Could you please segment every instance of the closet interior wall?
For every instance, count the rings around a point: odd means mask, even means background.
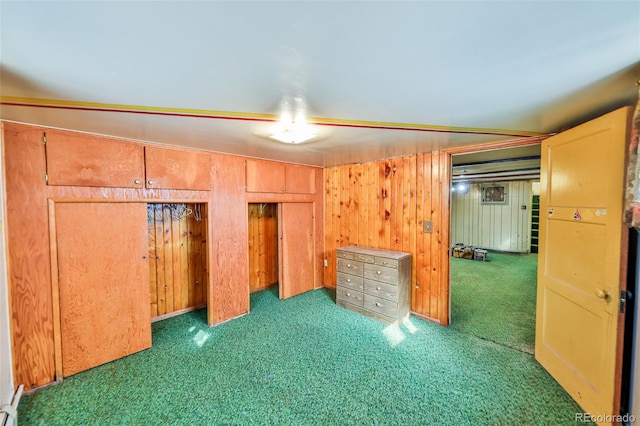
[[[208,274],[207,231],[207,207],[205,203],[153,203],[147,205],[147,221],[149,238],[150,300],[151,320],[158,320],[184,312],[206,307]]]
[[[278,241],[278,203],[248,203],[248,229],[249,239],[248,243],[249,259],[249,280],[250,292],[260,291],[278,284],[279,276]]]

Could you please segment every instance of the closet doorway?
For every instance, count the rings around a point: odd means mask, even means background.
[[[147,216],[149,251],[149,287],[151,296],[150,307],[152,322],[157,321],[206,307],[207,303],[208,265],[207,236],[207,203],[153,203],[147,205]]]
[[[248,210],[249,289],[251,293],[279,285],[277,293],[280,299],[285,299],[313,289],[315,281],[314,266],[315,245],[314,240],[314,203],[304,202],[285,202],[281,203],[248,203]]]

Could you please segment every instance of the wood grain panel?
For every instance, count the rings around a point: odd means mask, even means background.
[[[312,167],[288,164],[285,164],[285,190],[287,193],[316,194],[316,168]]]
[[[249,252],[249,284],[251,292],[262,290],[272,286],[278,284],[278,225],[277,204],[273,203],[248,203],[249,223],[248,227],[249,233],[248,242]]]
[[[4,123],[3,147],[6,193],[7,248],[12,354],[15,384],[25,384],[25,391],[54,381],[54,344],[51,289],[50,254],[48,222],[47,189],[44,179],[45,168],[45,150],[42,141],[43,129],[9,123]]]
[[[149,304],[148,233],[140,225],[146,218],[146,205],[142,203],[57,203],[55,207],[59,281],[63,373],[65,377],[142,350],[151,347],[151,319],[149,315]]]
[[[125,187],[140,188],[144,186],[144,156],[143,147],[139,144],[121,141],[93,138],[86,135],[76,136],[68,133],[58,132],[47,132],[46,149],[48,184],[95,187]]]
[[[251,159],[246,159],[246,192],[262,192],[271,193],[285,192],[285,164],[276,162]]]
[[[194,190],[207,190],[211,189],[211,172],[210,157],[208,153],[202,152],[160,147],[154,146],[145,146],[146,186],[150,188]]]
[[[212,153],[212,171],[217,190],[212,191],[208,212],[212,226],[209,233],[212,242],[209,263],[210,278],[207,297],[208,301],[208,321],[210,325],[222,322],[249,312],[249,296],[248,255],[247,251],[248,233],[247,204],[245,196],[245,171],[244,158]]]

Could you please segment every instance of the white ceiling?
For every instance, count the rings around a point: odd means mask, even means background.
[[[557,132],[619,106],[635,103],[640,72],[640,1],[284,1],[0,1],[0,118],[174,145],[323,166],[365,161],[436,149],[507,139],[522,135]],[[323,123],[319,140],[298,145],[287,145],[259,136],[269,124],[255,120],[274,117],[282,93],[303,90],[315,122]]]

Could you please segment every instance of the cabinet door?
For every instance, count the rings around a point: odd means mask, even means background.
[[[246,188],[247,192],[260,192],[281,193],[285,192],[285,165],[281,163],[257,160],[246,160]]]
[[[280,248],[280,298],[285,299],[314,289],[314,232],[313,203],[282,203],[280,211],[280,237],[281,241]]]
[[[46,140],[46,152],[48,185],[59,185],[101,187],[144,187],[144,162],[143,147],[137,144],[121,141],[94,139],[82,136],[72,136],[64,134],[48,133]]]
[[[285,169],[285,191],[289,193],[312,194],[316,194],[315,183],[315,175],[316,169],[312,167],[286,164]]]
[[[62,368],[65,377],[151,347],[151,330],[149,282],[148,239],[146,223],[147,211],[145,203],[55,203],[55,233],[57,250]]]
[[[195,190],[210,190],[211,186],[211,174],[210,155],[205,152],[186,151],[168,148],[164,148],[152,146],[146,146],[145,151],[146,179],[146,187],[150,189],[172,189]]]

